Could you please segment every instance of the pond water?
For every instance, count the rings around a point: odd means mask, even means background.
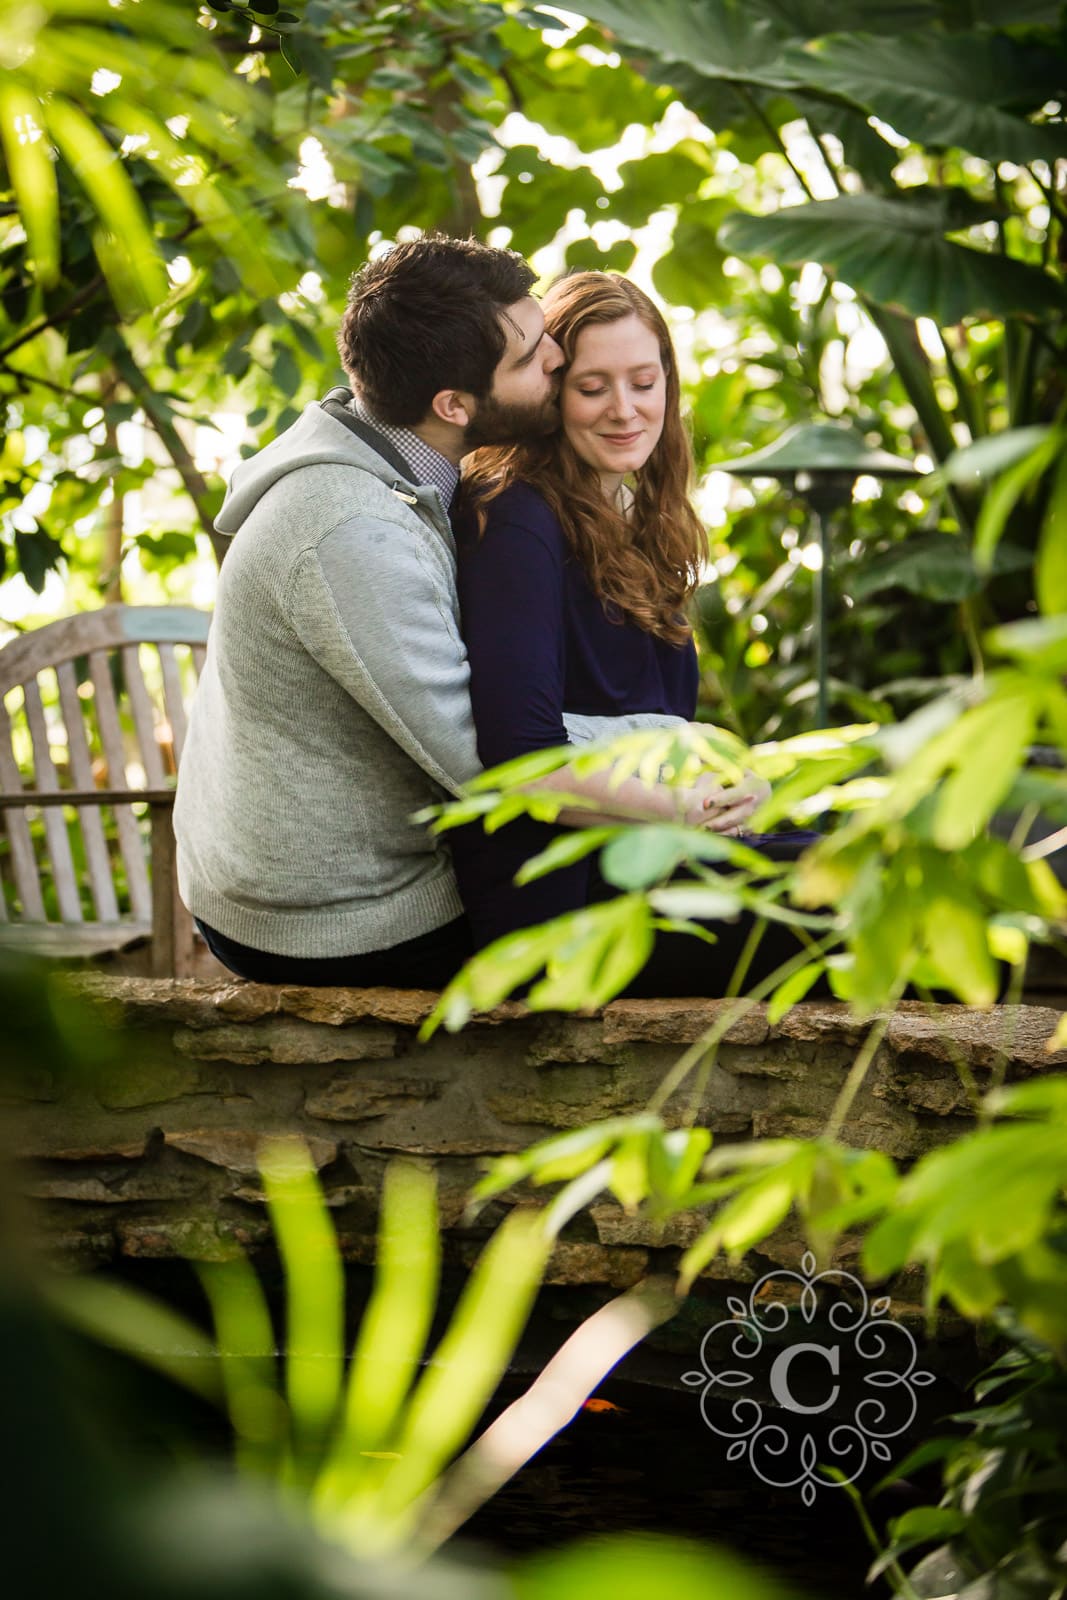
[[[701,1328],[710,1312],[695,1299],[680,1316],[631,1353],[600,1386],[588,1405],[465,1525],[450,1551],[503,1562],[596,1533],[654,1530],[725,1545],[814,1600],[856,1600],[890,1591],[881,1582],[868,1589],[864,1579],[873,1556],[853,1506],[843,1490],[822,1481],[807,1506],[798,1485],[778,1487],[792,1475],[781,1463],[763,1459],[763,1477],[749,1457],[728,1460],[729,1441],[715,1432],[701,1413],[700,1393],[682,1380],[698,1363]],[[551,1288],[543,1290],[513,1365],[480,1423],[484,1427],[525,1390],[574,1326],[611,1293],[603,1289]],[[892,1462],[899,1462],[918,1442],[943,1428],[939,1420],[966,1403],[966,1383],[984,1362],[967,1334],[921,1346],[923,1365],[933,1373],[913,1423],[892,1443]],[[173,1394],[130,1406],[135,1449],[170,1451],[181,1434],[197,1455],[223,1454],[227,1447],[227,1432],[216,1415]],[[184,1264],[138,1262],[122,1275],[201,1316],[195,1279]],[[825,1418],[785,1413],[760,1389],[770,1422],[785,1426],[786,1458],[799,1463],[800,1441],[809,1430],[818,1441],[819,1460],[827,1460],[826,1431],[849,1410],[844,1402]],[[881,1493],[869,1508],[879,1529],[910,1506],[939,1498],[936,1472]],[[791,1380],[797,1400],[817,1407],[828,1383],[824,1359],[801,1353]],[[351,1326],[356,1324],[369,1284],[367,1268],[350,1271]],[[461,1279],[448,1274],[431,1342],[442,1332]],[[857,1482],[868,1489],[887,1473],[887,1465],[871,1458]],[[708,1416],[729,1431],[729,1402],[708,1408]],[[282,1324],[278,1281],[265,1273]],[[817,1327],[804,1337],[817,1343],[821,1336]],[[847,1401],[848,1369],[840,1374]]]

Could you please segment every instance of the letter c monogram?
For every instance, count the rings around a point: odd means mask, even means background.
[[[828,1410],[834,1403],[840,1391],[840,1385],[835,1383],[827,1400],[820,1405],[804,1405],[795,1399],[789,1387],[789,1368],[795,1356],[805,1352],[820,1354],[826,1361],[832,1374],[837,1378],[840,1368],[839,1345],[828,1346],[812,1343],[801,1343],[790,1346],[779,1353],[774,1362],[770,1374],[770,1387],[776,1401],[786,1409],[799,1414],[816,1414]]]

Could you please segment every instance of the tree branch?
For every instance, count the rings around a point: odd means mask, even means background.
[[[221,567],[229,542],[225,537],[217,533],[214,527],[215,496],[177,430],[169,408],[156,393],[136,363],[126,344],[121,338],[114,359],[116,369],[140,406],[164,445],[195,507],[200,526],[210,539],[217,563]]]
[[[72,318],[97,293],[104,283],[103,274],[98,274],[74,296],[67,305],[30,328],[25,330],[7,345],[0,349],[0,362],[6,361],[6,357],[50,327],[55,327]]]

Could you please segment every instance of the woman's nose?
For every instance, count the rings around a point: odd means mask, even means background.
[[[636,414],[636,409],[631,395],[624,389],[615,389],[610,396],[610,410],[612,415],[619,418],[630,418]]]

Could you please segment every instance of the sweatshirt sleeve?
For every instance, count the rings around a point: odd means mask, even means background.
[[[290,590],[289,619],[306,649],[436,783],[453,794],[480,770],[469,696],[469,669],[455,611],[455,597],[443,553],[439,561],[404,526],[362,517],[339,525],[314,549],[305,551],[294,572]]]

